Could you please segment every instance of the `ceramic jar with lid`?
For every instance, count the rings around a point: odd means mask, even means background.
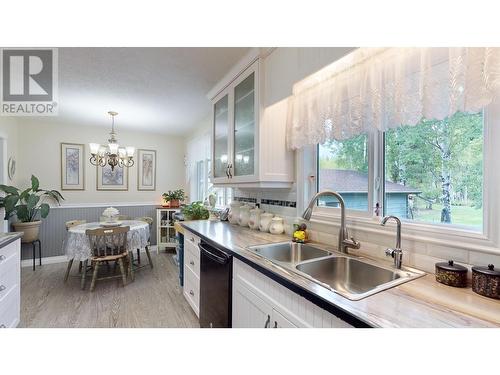
[[[260,216],[259,229],[260,231],[265,232],[269,232],[269,226],[270,228],[271,221],[274,215],[271,213],[262,213]]]
[[[248,224],[250,228],[255,230],[259,229],[261,213],[265,212],[258,207],[255,208],[251,210],[250,211],[250,216]]]
[[[282,234],[284,231],[284,222],[283,218],[279,217],[274,217],[273,219],[272,217],[271,223],[269,229],[270,233],[275,234]]]
[[[455,264],[453,260],[449,260],[448,262],[435,263],[435,276],[437,281],[443,284],[455,287],[467,287],[467,275],[468,269],[461,265]]]
[[[490,264],[486,267],[482,266],[478,266],[472,267],[472,290],[477,293],[484,296],[497,299],[500,299],[500,269],[495,269],[494,264]]]
[[[250,217],[250,207],[246,205],[240,207],[239,216],[239,220],[238,222],[240,226],[248,226],[248,224]]]
[[[236,202],[232,202],[230,205],[230,210],[228,215],[228,219],[231,224],[238,224],[239,222],[239,215],[241,204],[242,203]]]

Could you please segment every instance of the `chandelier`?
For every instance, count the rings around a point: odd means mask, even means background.
[[[124,167],[130,167],[134,165],[133,155],[134,155],[135,148],[131,146],[124,147],[120,147],[115,136],[116,134],[114,128],[114,118],[119,113],[112,111],[108,112],[112,119],[111,131],[107,146],[105,146],[95,143],[90,143],[89,146],[91,155],[90,162],[93,165],[103,167],[109,165],[113,171],[116,166],[123,168]]]

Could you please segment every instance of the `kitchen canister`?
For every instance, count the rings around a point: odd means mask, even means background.
[[[457,287],[467,287],[467,275],[468,269],[461,265],[455,264],[453,260],[449,260],[448,262],[435,263],[435,277],[437,282],[450,286]]]
[[[284,222],[283,218],[279,217],[275,217],[271,219],[271,223],[269,229],[270,233],[275,234],[282,234],[284,230]]]
[[[248,224],[250,228],[255,230],[259,229],[261,213],[262,215],[263,211],[258,207],[255,208],[251,210],[250,211],[250,216]]]
[[[232,202],[230,205],[230,210],[228,215],[228,219],[231,224],[238,224],[239,222],[239,215],[241,204],[242,203],[236,202]]]
[[[493,264],[490,264],[486,267],[482,266],[478,266],[472,267],[472,289],[475,293],[491,298],[500,299],[500,270],[495,268]]]
[[[239,225],[244,227],[247,226],[250,218],[250,207],[246,205],[240,207],[239,216]]]
[[[260,216],[259,230],[263,232],[269,232],[269,228],[271,223],[271,221],[274,215],[271,213],[262,213]]]

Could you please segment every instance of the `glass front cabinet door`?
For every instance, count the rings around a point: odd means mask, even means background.
[[[257,159],[258,101],[257,79],[258,75],[257,62],[248,68],[240,75],[223,91],[213,100],[214,125],[213,130],[213,157],[215,162],[213,168],[214,183],[236,183],[257,181]]]
[[[233,101],[234,101],[234,112],[233,151],[232,155],[233,159],[233,164],[231,171],[233,178],[244,176],[252,176],[255,172],[255,136],[256,122],[255,99],[255,72],[252,71],[238,83],[235,85]]]
[[[213,131],[213,155],[214,160],[213,167],[213,172],[212,174],[215,180],[223,180],[229,177],[228,169],[229,163],[229,130],[229,96],[226,92],[221,98],[217,98],[213,106],[214,119],[213,117],[214,124]]]

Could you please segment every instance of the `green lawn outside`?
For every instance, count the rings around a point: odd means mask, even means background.
[[[478,209],[473,207],[467,206],[452,206],[451,212],[452,224],[463,225],[478,228],[482,228],[483,216],[483,212],[482,208]],[[438,204],[433,204],[433,210],[420,209],[414,219],[420,221],[438,223],[440,222],[442,205]]]

